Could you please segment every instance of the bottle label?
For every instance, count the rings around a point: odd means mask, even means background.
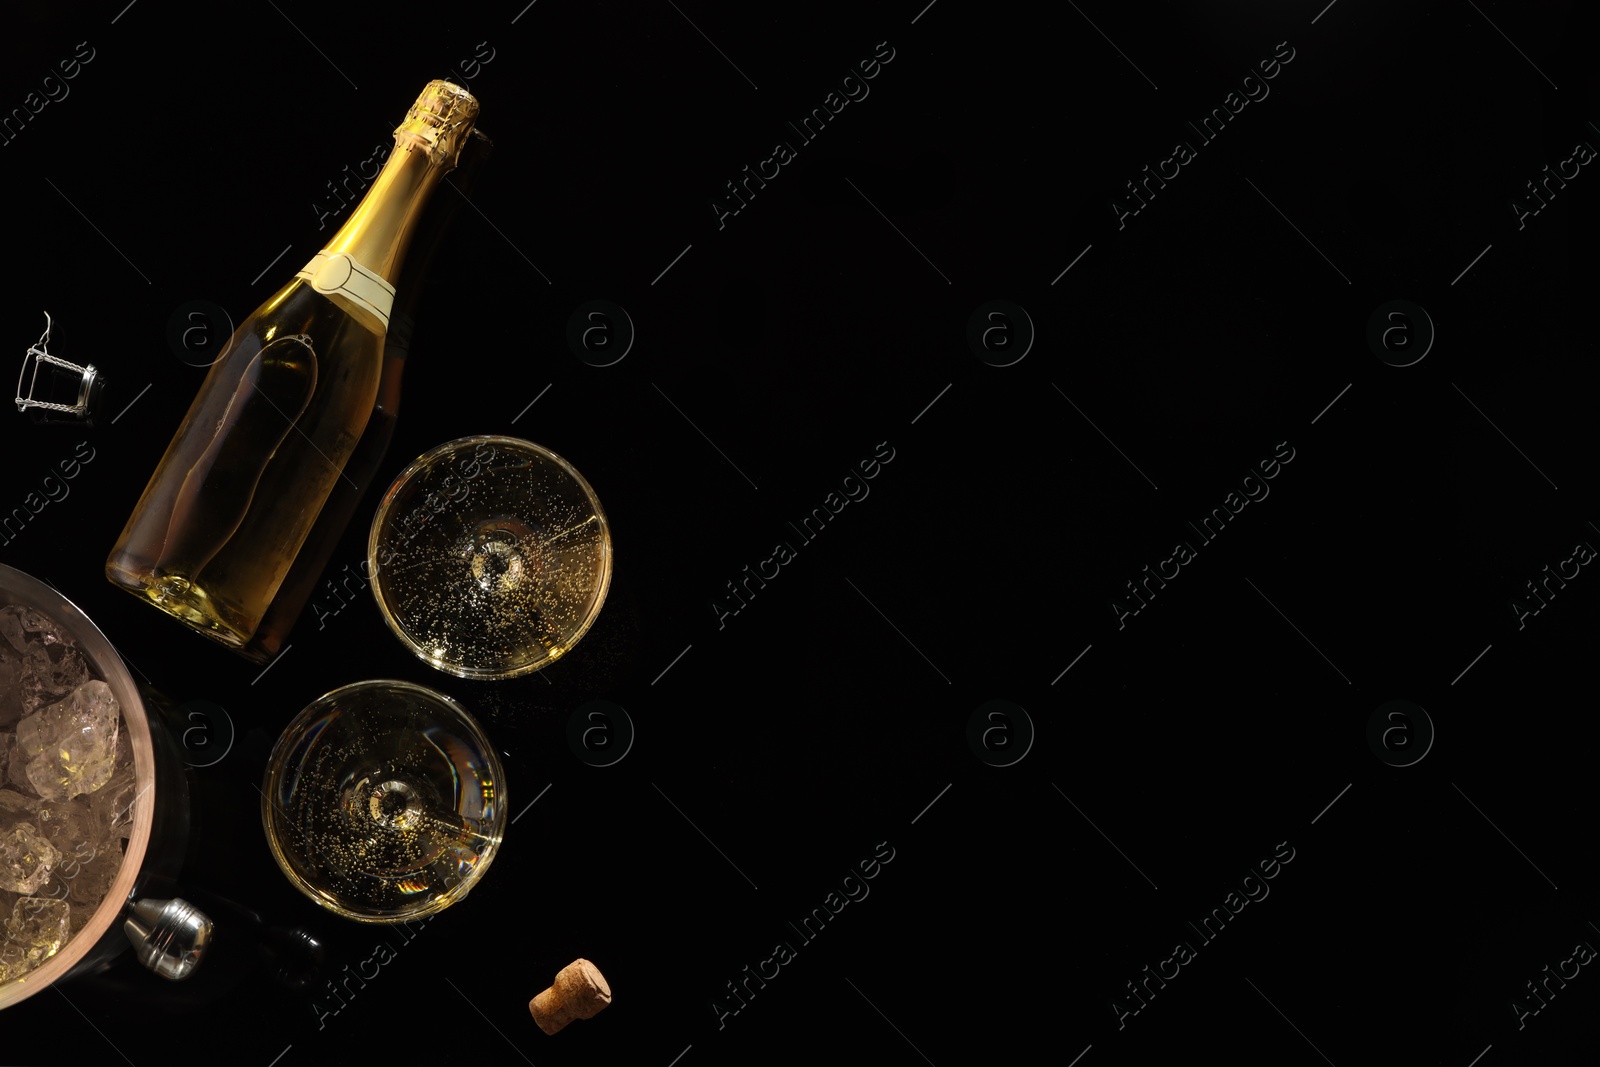
[[[311,284],[313,289],[324,294],[338,292],[378,317],[387,330],[395,289],[390,283],[346,254],[321,251],[295,277]]]

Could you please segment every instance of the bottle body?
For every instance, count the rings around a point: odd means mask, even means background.
[[[370,578],[359,548],[335,574],[323,576],[385,457],[396,426],[405,366],[408,360],[420,296],[461,203],[472,192],[492,152],[493,142],[476,127],[464,142],[451,181],[460,196],[435,197],[424,212],[396,289],[393,311],[383,349],[383,361],[377,400],[362,434],[296,558],[256,632],[239,653],[256,663],[266,663],[276,656],[309,603],[319,629],[364,591]]]
[[[320,293],[299,277],[283,287],[236,330],[226,355],[214,364],[107,561],[107,576],[114,582],[230,647],[243,648],[260,623],[362,434],[378,396],[384,331],[378,320],[333,294]]]
[[[477,115],[477,101],[458,85],[431,81],[395,132],[395,147],[358,208],[313,259],[237,328],[222,358],[213,365],[106,562],[110,581],[247,657],[258,658],[263,643],[251,644],[335,487],[351,480],[345,470],[379,404],[388,325],[401,264],[430,194],[455,163]]]
[[[397,421],[397,400],[405,359],[389,345],[385,350],[377,400],[358,443],[345,463],[342,477],[336,479],[320,512],[253,635],[238,652],[254,662],[265,664],[278,654],[313,594],[385,455]],[[328,591],[316,608],[320,617],[335,613],[366,586],[365,570],[346,564],[346,570],[328,582]]]

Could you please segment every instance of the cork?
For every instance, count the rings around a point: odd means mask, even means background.
[[[610,987],[597,967],[586,959],[579,958],[561,969],[550,987],[537,995],[529,1002],[529,1010],[538,1026],[547,1034],[555,1034],[572,1020],[591,1018],[612,1002]]]

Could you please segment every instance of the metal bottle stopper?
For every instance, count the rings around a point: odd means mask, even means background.
[[[143,899],[130,903],[123,928],[142,964],[164,978],[181,980],[189,976],[200,961],[213,936],[213,922],[192,905],[178,898],[166,900]]]

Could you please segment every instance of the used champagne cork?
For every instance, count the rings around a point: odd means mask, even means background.
[[[586,959],[579,958],[566,966],[557,974],[551,987],[536,995],[529,1003],[529,1010],[538,1026],[547,1034],[555,1034],[572,1020],[591,1018],[612,1002],[608,983],[595,965]]]

